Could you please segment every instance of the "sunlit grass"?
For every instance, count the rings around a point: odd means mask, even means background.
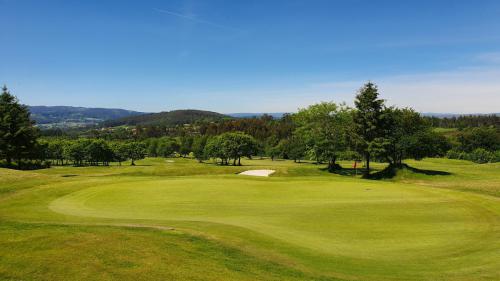
[[[499,164],[478,165],[466,161],[435,159],[407,162],[417,169],[447,172],[439,175],[402,171],[394,178],[381,181],[360,179],[360,175],[340,175],[327,172],[322,165],[264,159],[244,160],[242,167],[220,166],[188,159],[151,158],[138,162],[138,167],[125,164],[106,167],[58,167],[35,171],[0,170],[0,279],[27,280],[133,280],[138,275],[154,280],[455,280],[494,280],[500,278],[500,183]],[[276,169],[276,174],[269,178],[255,178],[237,175],[241,170],[262,169]],[[386,165],[375,163],[375,169],[382,170]],[[341,162],[344,167],[352,167],[352,162]]]

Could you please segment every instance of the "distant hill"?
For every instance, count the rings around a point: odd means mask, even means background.
[[[186,124],[193,123],[197,121],[218,121],[224,119],[231,118],[230,116],[214,112],[190,109],[185,110],[176,110],[165,112],[145,114],[141,115],[125,117],[104,122],[103,125],[107,127],[111,127],[125,125],[163,125],[168,126]]]
[[[121,109],[97,108],[74,107],[70,106],[28,106],[31,113],[31,117],[35,120],[38,126],[42,128],[52,128],[56,127],[61,128],[82,127],[83,126],[94,125],[106,120],[121,118],[131,116],[139,115],[145,113]]]
[[[269,115],[273,117],[274,118],[282,118],[283,116],[284,115],[288,113],[282,112],[275,112],[273,113],[230,113],[226,115],[237,118],[247,118],[260,117],[264,115]]]

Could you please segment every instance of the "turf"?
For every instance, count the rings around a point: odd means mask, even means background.
[[[387,180],[364,180],[354,175],[340,175],[329,173],[320,165],[288,161],[246,160],[243,167],[222,167],[185,159],[174,159],[173,163],[160,159],[145,159],[137,167],[123,166],[74,168],[67,167],[27,172],[0,170],[0,280],[122,280],[137,279],[138,275],[150,280],[499,280],[500,273],[500,166],[494,164],[478,165],[463,161],[436,159],[408,162],[415,170],[406,170]],[[236,175],[241,171],[260,168],[277,170],[270,179]],[[376,169],[384,169],[383,164],[377,164]]]

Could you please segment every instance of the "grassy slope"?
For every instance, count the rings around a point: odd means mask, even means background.
[[[135,279],[136,273],[153,279],[192,280],[316,280],[321,279],[398,280],[490,280],[499,278],[500,207],[497,197],[481,194],[500,195],[498,166],[470,164],[466,162],[435,159],[410,163],[422,169],[445,170],[452,174],[445,176],[405,173],[390,181],[368,181],[346,176],[328,174],[312,164],[297,164],[287,161],[254,160],[245,162],[246,167],[220,167],[176,159],[174,164],[160,159],[147,159],[137,167],[56,168],[34,172],[0,171],[0,248],[9,250],[0,252],[0,279],[88,279],[90,275],[102,280]],[[233,175],[242,170],[265,167],[278,169],[276,176],[268,179],[257,179]],[[173,226],[176,230],[165,230],[161,226]],[[448,189],[456,189],[475,192],[456,192]],[[447,189],[436,189],[429,186],[443,187]]]

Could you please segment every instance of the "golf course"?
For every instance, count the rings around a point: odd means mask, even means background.
[[[147,158],[136,162],[136,166],[113,164],[109,166],[87,167],[56,167],[31,171],[0,169],[0,280],[139,280],[192,280],[500,280],[500,163],[475,164],[470,161],[428,158],[421,161],[406,161],[411,169],[402,169],[394,178],[378,180],[362,179],[360,174],[349,168],[342,174],[330,173],[321,165],[310,162],[295,163],[291,160],[241,159],[242,166],[220,166],[208,161],[204,163],[185,158]],[[264,169],[276,171],[268,177],[238,175],[243,171]],[[373,163],[373,170],[382,170],[386,164]],[[341,162],[342,167],[352,167],[352,162]]]

